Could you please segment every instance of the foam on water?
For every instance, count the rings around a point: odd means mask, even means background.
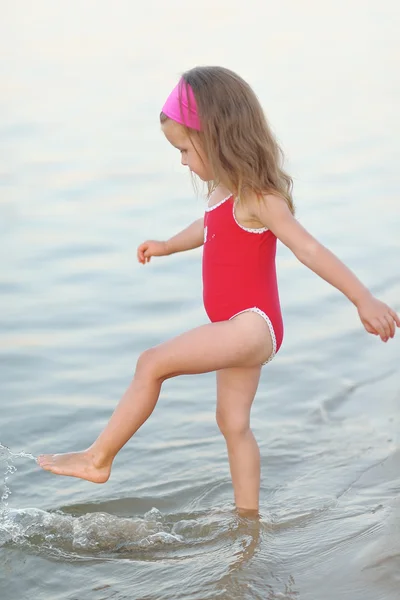
[[[125,547],[145,548],[159,544],[170,544],[182,542],[184,537],[169,530],[164,525],[161,513],[155,508],[147,512],[143,518],[123,518],[105,513],[90,513],[79,516],[66,514],[61,511],[50,512],[34,508],[25,508],[17,510],[10,510],[0,518],[0,547],[6,544],[22,545],[27,547],[60,550],[71,553],[82,553],[117,552]]]

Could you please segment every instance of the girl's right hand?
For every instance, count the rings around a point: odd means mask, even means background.
[[[141,264],[145,264],[149,262],[152,256],[163,256],[167,254],[167,243],[153,240],[149,240],[144,242],[138,247],[137,252],[137,256],[138,260]]]

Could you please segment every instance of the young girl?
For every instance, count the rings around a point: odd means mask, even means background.
[[[393,337],[400,320],[396,312],[374,297],[369,291],[341,261],[307,232],[295,219],[291,190],[292,180],[281,168],[281,151],[270,130],[260,105],[252,89],[235,73],[221,67],[198,67],[186,72],[168,98],[160,115],[161,128],[168,141],[180,151],[182,164],[208,184],[208,204],[204,216],[167,241],[146,241],[139,246],[137,253],[139,262],[145,265],[154,256],[163,256],[196,248],[204,244],[203,255],[204,304],[211,323],[201,326],[143,352],[138,360],[134,377],[103,432],[91,446],[83,452],[39,456],[38,461],[42,469],[99,483],[108,481],[114,457],[153,412],[164,380],[183,374],[195,374],[217,371],[217,423],[226,441],[236,506],[241,512],[257,512],[259,507],[260,461],[259,449],[250,427],[250,412],[259,382],[261,367],[274,357],[282,344],[283,328],[275,268],[276,243],[278,239],[291,249],[299,260],[343,293],[356,307],[363,326],[370,333],[379,336],[384,342]]]

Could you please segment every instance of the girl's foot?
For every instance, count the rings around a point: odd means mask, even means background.
[[[111,463],[100,463],[99,461],[90,449],[81,452],[47,455],[42,455],[38,457],[37,462],[43,469],[59,475],[76,477],[96,483],[104,483],[109,479],[111,468]]]

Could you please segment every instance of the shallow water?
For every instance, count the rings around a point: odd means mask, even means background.
[[[287,336],[277,358],[265,368],[251,417],[262,455],[261,519],[255,522],[236,516],[224,444],[215,422],[214,374],[169,380],[154,414],[117,458],[110,482],[103,486],[53,476],[40,470],[32,458],[42,452],[77,450],[88,445],[102,428],[131,377],[140,351],[207,320],[201,303],[200,250],[154,261],[145,267],[136,264],[136,247],[145,237],[166,238],[203,213],[203,200],[195,197],[175,151],[162,139],[157,121],[159,107],[181,71],[196,64],[223,64],[237,70],[254,86],[286,152],[300,221],[341,257],[383,299],[400,310],[399,153],[398,3],[387,0],[376,4],[353,0],[345,5],[293,2],[216,5],[207,1],[195,8],[175,0],[167,4],[152,0],[137,11],[130,2],[70,2],[67,7],[41,0],[9,8],[2,18],[0,99],[2,159],[0,169],[0,382],[0,578],[1,600],[82,600],[163,599],[397,600],[400,583],[399,338],[385,345],[363,331],[353,307],[343,297],[304,268],[284,247],[279,247],[278,268]]]

